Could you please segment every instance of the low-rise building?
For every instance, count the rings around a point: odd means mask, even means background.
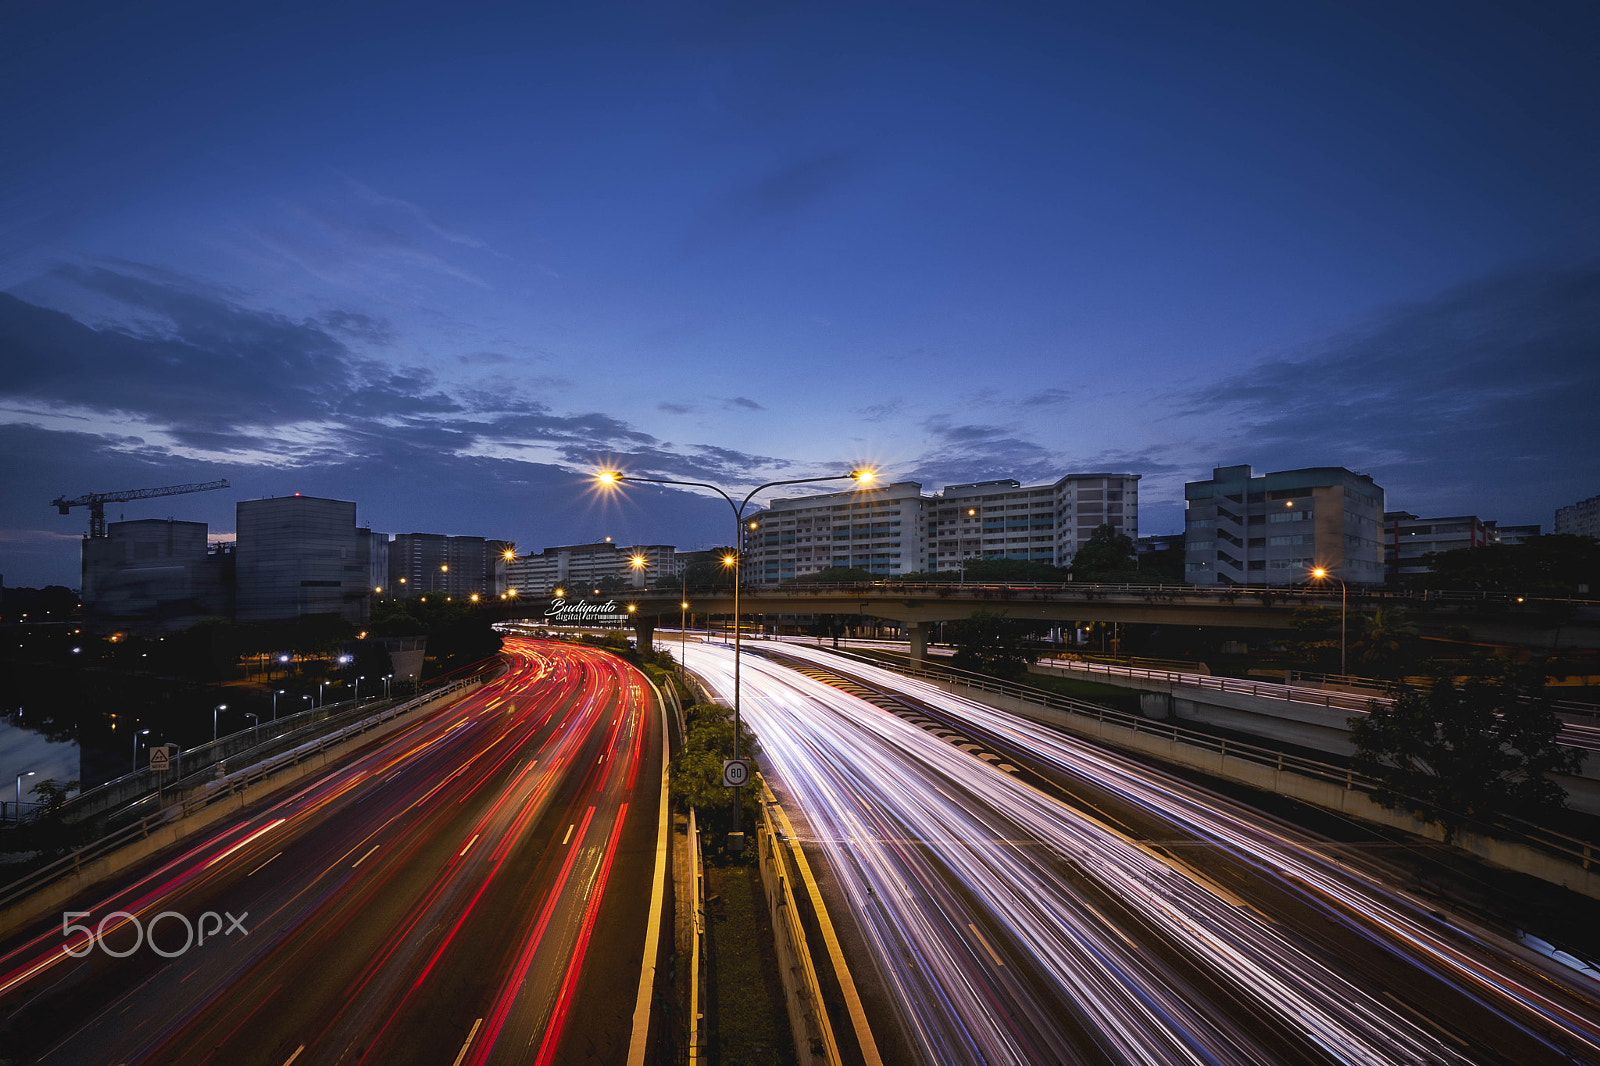
[[[1600,539],[1600,494],[1557,509],[1555,513],[1553,532],[1557,534],[1584,536]]]
[[[596,543],[549,547],[537,554],[512,558],[506,562],[507,591],[514,590],[518,596],[546,596],[561,588],[594,588],[607,579],[619,579],[637,587],[678,576],[680,570],[675,548],[670,545],[619,545],[608,539]]]
[[[1392,585],[1404,583],[1406,579],[1430,572],[1426,559],[1429,554],[1488,545],[1495,542],[1494,524],[1470,515],[1435,518],[1421,518],[1409,512],[1385,512],[1385,580]]]

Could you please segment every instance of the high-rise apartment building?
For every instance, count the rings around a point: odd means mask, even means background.
[[[289,621],[308,614],[335,614],[357,625],[367,620],[372,589],[370,569],[373,533],[356,527],[356,504],[351,502],[299,495],[239,502],[236,508],[236,620],[242,623]]]
[[[1097,473],[1066,476],[1050,483],[1025,486],[1013,478],[952,485],[933,495],[924,495],[917,481],[776,500],[752,516],[745,531],[746,580],[759,584],[777,584],[833,567],[851,567],[884,576],[957,569],[974,559],[1030,560],[1064,567],[1102,523],[1136,539],[1139,475]]]
[[[1597,495],[1560,508],[1555,513],[1553,533],[1562,534],[1584,536],[1600,539],[1600,495]]]
[[[399,597],[416,597],[437,593],[453,598],[469,598],[474,595],[486,597],[494,595],[494,566],[499,557],[498,541],[495,556],[491,558],[490,542],[481,537],[417,533],[395,535],[388,545],[390,590]]]
[[[1193,584],[1287,585],[1304,582],[1312,567],[1325,567],[1335,576],[1350,584],[1376,584],[1384,581],[1383,492],[1369,477],[1337,466],[1273,472],[1254,478],[1248,465],[1214,468],[1212,480],[1186,483],[1185,574]]]

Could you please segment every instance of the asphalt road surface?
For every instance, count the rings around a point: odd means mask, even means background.
[[[644,678],[612,655],[568,645],[508,639],[506,676],[338,765],[190,838],[66,907],[81,930],[65,937],[60,917],[0,946],[0,1059],[45,1063],[389,1064],[626,1062],[656,857],[662,757],[660,720]]]

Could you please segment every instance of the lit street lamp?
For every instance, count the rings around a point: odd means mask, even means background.
[[[137,761],[137,756],[139,744],[139,737],[147,735],[152,731],[148,729],[136,731],[133,738],[133,770],[138,770]]]
[[[734,652],[733,705],[734,714],[733,759],[740,758],[740,585],[739,561],[745,526],[744,509],[759,492],[779,486],[841,480],[853,480],[864,485],[874,480],[875,472],[866,468],[860,468],[848,474],[774,481],[760,485],[753,489],[738,503],[723,489],[707,483],[633,476],[617,471],[601,471],[595,476],[602,486],[613,487],[628,481],[705,488],[717,493],[729,503],[735,522],[735,537],[731,555],[723,561],[732,568],[734,581]],[[741,833],[740,788],[734,787],[734,833]]]
[[[1339,582],[1341,593],[1341,636],[1340,645],[1341,649],[1340,672],[1341,677],[1346,674],[1346,648],[1347,644],[1346,635],[1346,586],[1344,580],[1332,576],[1326,567],[1315,567],[1310,572],[1310,577],[1319,582],[1330,578]]]
[[[391,674],[384,675],[383,679],[385,690],[385,699],[390,698],[390,682],[393,675]]]
[[[213,716],[213,741],[215,742],[218,737],[218,711],[228,708],[226,704],[220,704],[214,707]]]
[[[273,694],[272,703],[272,720],[275,721],[276,719],[277,704],[278,696],[285,694],[285,690],[275,690]]]
[[[307,708],[310,709],[315,708],[316,704],[312,696],[308,694],[302,694],[301,698],[311,703],[313,708]]]
[[[27,771],[16,776],[16,796],[15,819],[20,825],[21,819],[21,789],[20,787],[22,778],[26,776],[33,776],[37,773],[34,771]]]
[[[361,680],[364,680],[364,675],[360,675],[355,679],[354,692],[354,701],[359,704],[359,685]]]
[[[255,713],[249,712],[245,712],[245,716],[252,720],[253,739],[252,744],[259,743],[259,716]]]

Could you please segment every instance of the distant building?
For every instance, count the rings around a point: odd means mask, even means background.
[[[1321,566],[1349,584],[1376,584],[1384,580],[1383,490],[1368,477],[1337,466],[1273,472],[1254,478],[1248,465],[1214,468],[1212,480],[1186,483],[1185,575],[1194,584],[1254,584],[1285,585],[1304,582],[1311,568]]]
[[[1428,554],[1484,546],[1497,541],[1494,523],[1485,522],[1474,516],[1457,516],[1438,518],[1421,518],[1409,512],[1385,512],[1385,581],[1390,584],[1400,584],[1409,578],[1428,573],[1430,568],[1424,559]]]
[[[396,596],[415,597],[436,593],[455,598],[469,598],[473,595],[494,596],[494,565],[501,560],[497,552],[491,560],[490,542],[481,537],[418,533],[397,534],[389,544],[389,587]]]
[[[751,516],[745,532],[746,574],[753,583],[777,584],[833,567],[849,567],[884,576],[957,569],[976,559],[1018,559],[1064,567],[1102,523],[1136,539],[1138,474],[1071,474],[1049,483],[1026,486],[1012,478],[946,486],[940,493],[924,495],[917,481],[774,500],[766,509]]]
[[[1554,525],[1554,533],[1558,535],[1564,534],[1590,537],[1600,539],[1600,495],[1597,495],[1560,508],[1555,512]]]
[[[356,526],[356,503],[297,495],[237,503],[236,591],[236,620],[242,623],[291,621],[303,615],[336,614],[356,625],[367,621],[371,592],[371,557],[374,534]]]
[[[86,627],[96,631],[124,630],[150,636],[172,633],[209,618],[230,619],[233,615],[233,553],[225,547],[210,548],[206,523],[150,519],[108,523],[105,537],[86,538],[83,542],[81,599]]]
[[[681,571],[675,548],[669,545],[636,545],[624,547],[608,540],[587,544],[548,547],[538,554],[513,558],[506,563],[507,590],[515,590],[519,596],[545,596],[560,588],[595,588],[603,580],[615,578],[641,588],[648,582],[676,577]],[[642,565],[634,567],[634,559],[642,559]]]
[[[1541,528],[1540,524],[1522,525],[1504,525],[1493,522],[1488,522],[1494,543],[1510,545],[1525,543],[1529,539],[1541,536]]]

